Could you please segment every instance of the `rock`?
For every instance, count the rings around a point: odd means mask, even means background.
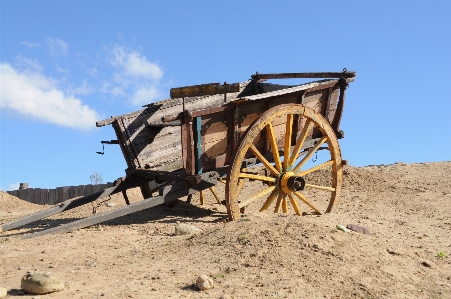
[[[423,260],[421,264],[426,267],[431,268],[433,268],[434,264],[433,262],[427,260]]]
[[[181,235],[196,234],[201,232],[203,231],[198,228],[190,225],[180,223],[176,225],[175,230],[175,235]]]
[[[3,298],[7,296],[7,290],[6,288],[0,287],[0,298]]]
[[[109,207],[115,207],[116,205],[116,203],[110,202],[112,203],[107,203],[106,206]]]
[[[340,224],[339,224],[335,226],[337,227],[336,228],[345,232],[349,232],[351,231],[347,229],[347,228]]]
[[[58,276],[54,275],[49,272],[45,273],[35,272],[36,273],[29,272],[22,277],[21,288],[25,291],[32,294],[38,294],[40,295],[55,292],[64,289],[64,283]]]
[[[370,231],[365,227],[354,224],[349,224],[345,227],[348,229],[356,232],[361,233],[368,235],[371,235]]]
[[[208,290],[213,288],[214,286],[214,282],[212,278],[207,275],[200,275],[196,281],[196,286],[201,290]]]

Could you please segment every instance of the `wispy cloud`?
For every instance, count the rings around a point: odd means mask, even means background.
[[[27,47],[28,48],[32,49],[38,47],[40,47],[40,44],[36,43],[34,43],[26,41],[23,41],[19,43]]]
[[[19,189],[20,183],[11,183],[8,187],[6,191],[12,191],[17,190]]]
[[[87,95],[93,93],[95,90],[95,88],[89,85],[88,86],[87,80],[83,80],[82,84],[81,85],[74,88],[70,89],[70,93],[76,95]]]
[[[122,47],[116,45],[113,50],[114,58],[112,65],[122,70],[122,75],[128,77],[139,77],[146,78],[150,80],[158,80],[162,77],[163,73],[159,66],[156,64],[148,61],[146,57],[138,52],[126,49]]]
[[[59,66],[58,64],[55,64],[55,67],[57,71],[66,75],[70,75],[70,71],[69,70]]]
[[[163,71],[157,63],[151,62],[142,54],[139,51],[116,45],[112,50],[112,54],[111,65],[116,68],[117,71],[113,74],[113,80],[106,90],[116,97],[128,97],[131,103],[135,105],[140,105],[150,103],[165,96],[159,89],[159,82],[163,75]]]
[[[95,127],[95,121],[100,118],[96,111],[85,105],[78,99],[73,96],[64,94],[64,91],[59,90],[55,80],[47,77],[39,72],[27,70],[23,71],[16,70],[9,63],[0,63],[0,84],[1,89],[0,98],[0,109],[9,109],[21,114],[27,116],[46,122],[68,127],[77,130],[87,130]]]
[[[49,37],[47,37],[47,44],[49,52],[51,56],[58,56],[60,55],[65,56],[68,54],[69,48],[68,44],[63,40],[58,38],[54,39]]]
[[[37,60],[33,59],[27,58],[19,54],[15,58],[15,64],[22,69],[26,69],[28,70],[30,69],[36,71],[41,71],[42,69],[41,65],[40,64]]]

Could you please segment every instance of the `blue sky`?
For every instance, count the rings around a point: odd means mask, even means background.
[[[15,190],[20,182],[28,182],[30,187],[49,188],[90,183],[89,177],[95,171],[101,173],[105,181],[111,181],[125,174],[126,165],[118,145],[106,145],[104,156],[94,153],[102,150],[101,140],[117,139],[111,127],[95,128],[95,121],[138,110],[144,104],[169,97],[169,88],[213,82],[245,82],[253,73],[325,71],[340,71],[344,68],[357,72],[356,80],[349,87],[341,128],[345,131],[345,138],[340,141],[344,158],[352,165],[386,164],[403,161],[407,163],[451,160],[451,98],[449,90],[451,79],[451,1],[10,1],[0,0],[0,79],[0,190]]]

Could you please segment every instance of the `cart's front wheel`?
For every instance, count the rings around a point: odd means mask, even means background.
[[[287,104],[278,106],[268,110],[253,122],[243,137],[230,168],[226,188],[226,201],[229,218],[233,220],[240,219],[243,208],[265,212],[275,203],[274,212],[288,213],[290,203],[296,215],[309,214],[320,214],[334,211],[340,194],[342,183],[342,160],[339,145],[335,134],[329,123],[323,116],[312,109],[298,104]],[[256,156],[259,163],[251,167],[246,166],[245,160]],[[317,160],[318,150],[328,149],[330,155]]]

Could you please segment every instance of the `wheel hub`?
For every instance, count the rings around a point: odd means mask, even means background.
[[[305,180],[300,176],[296,176],[294,172],[284,172],[280,178],[279,184],[282,191],[286,194],[290,194],[293,192],[301,191],[304,189],[305,185]]]

